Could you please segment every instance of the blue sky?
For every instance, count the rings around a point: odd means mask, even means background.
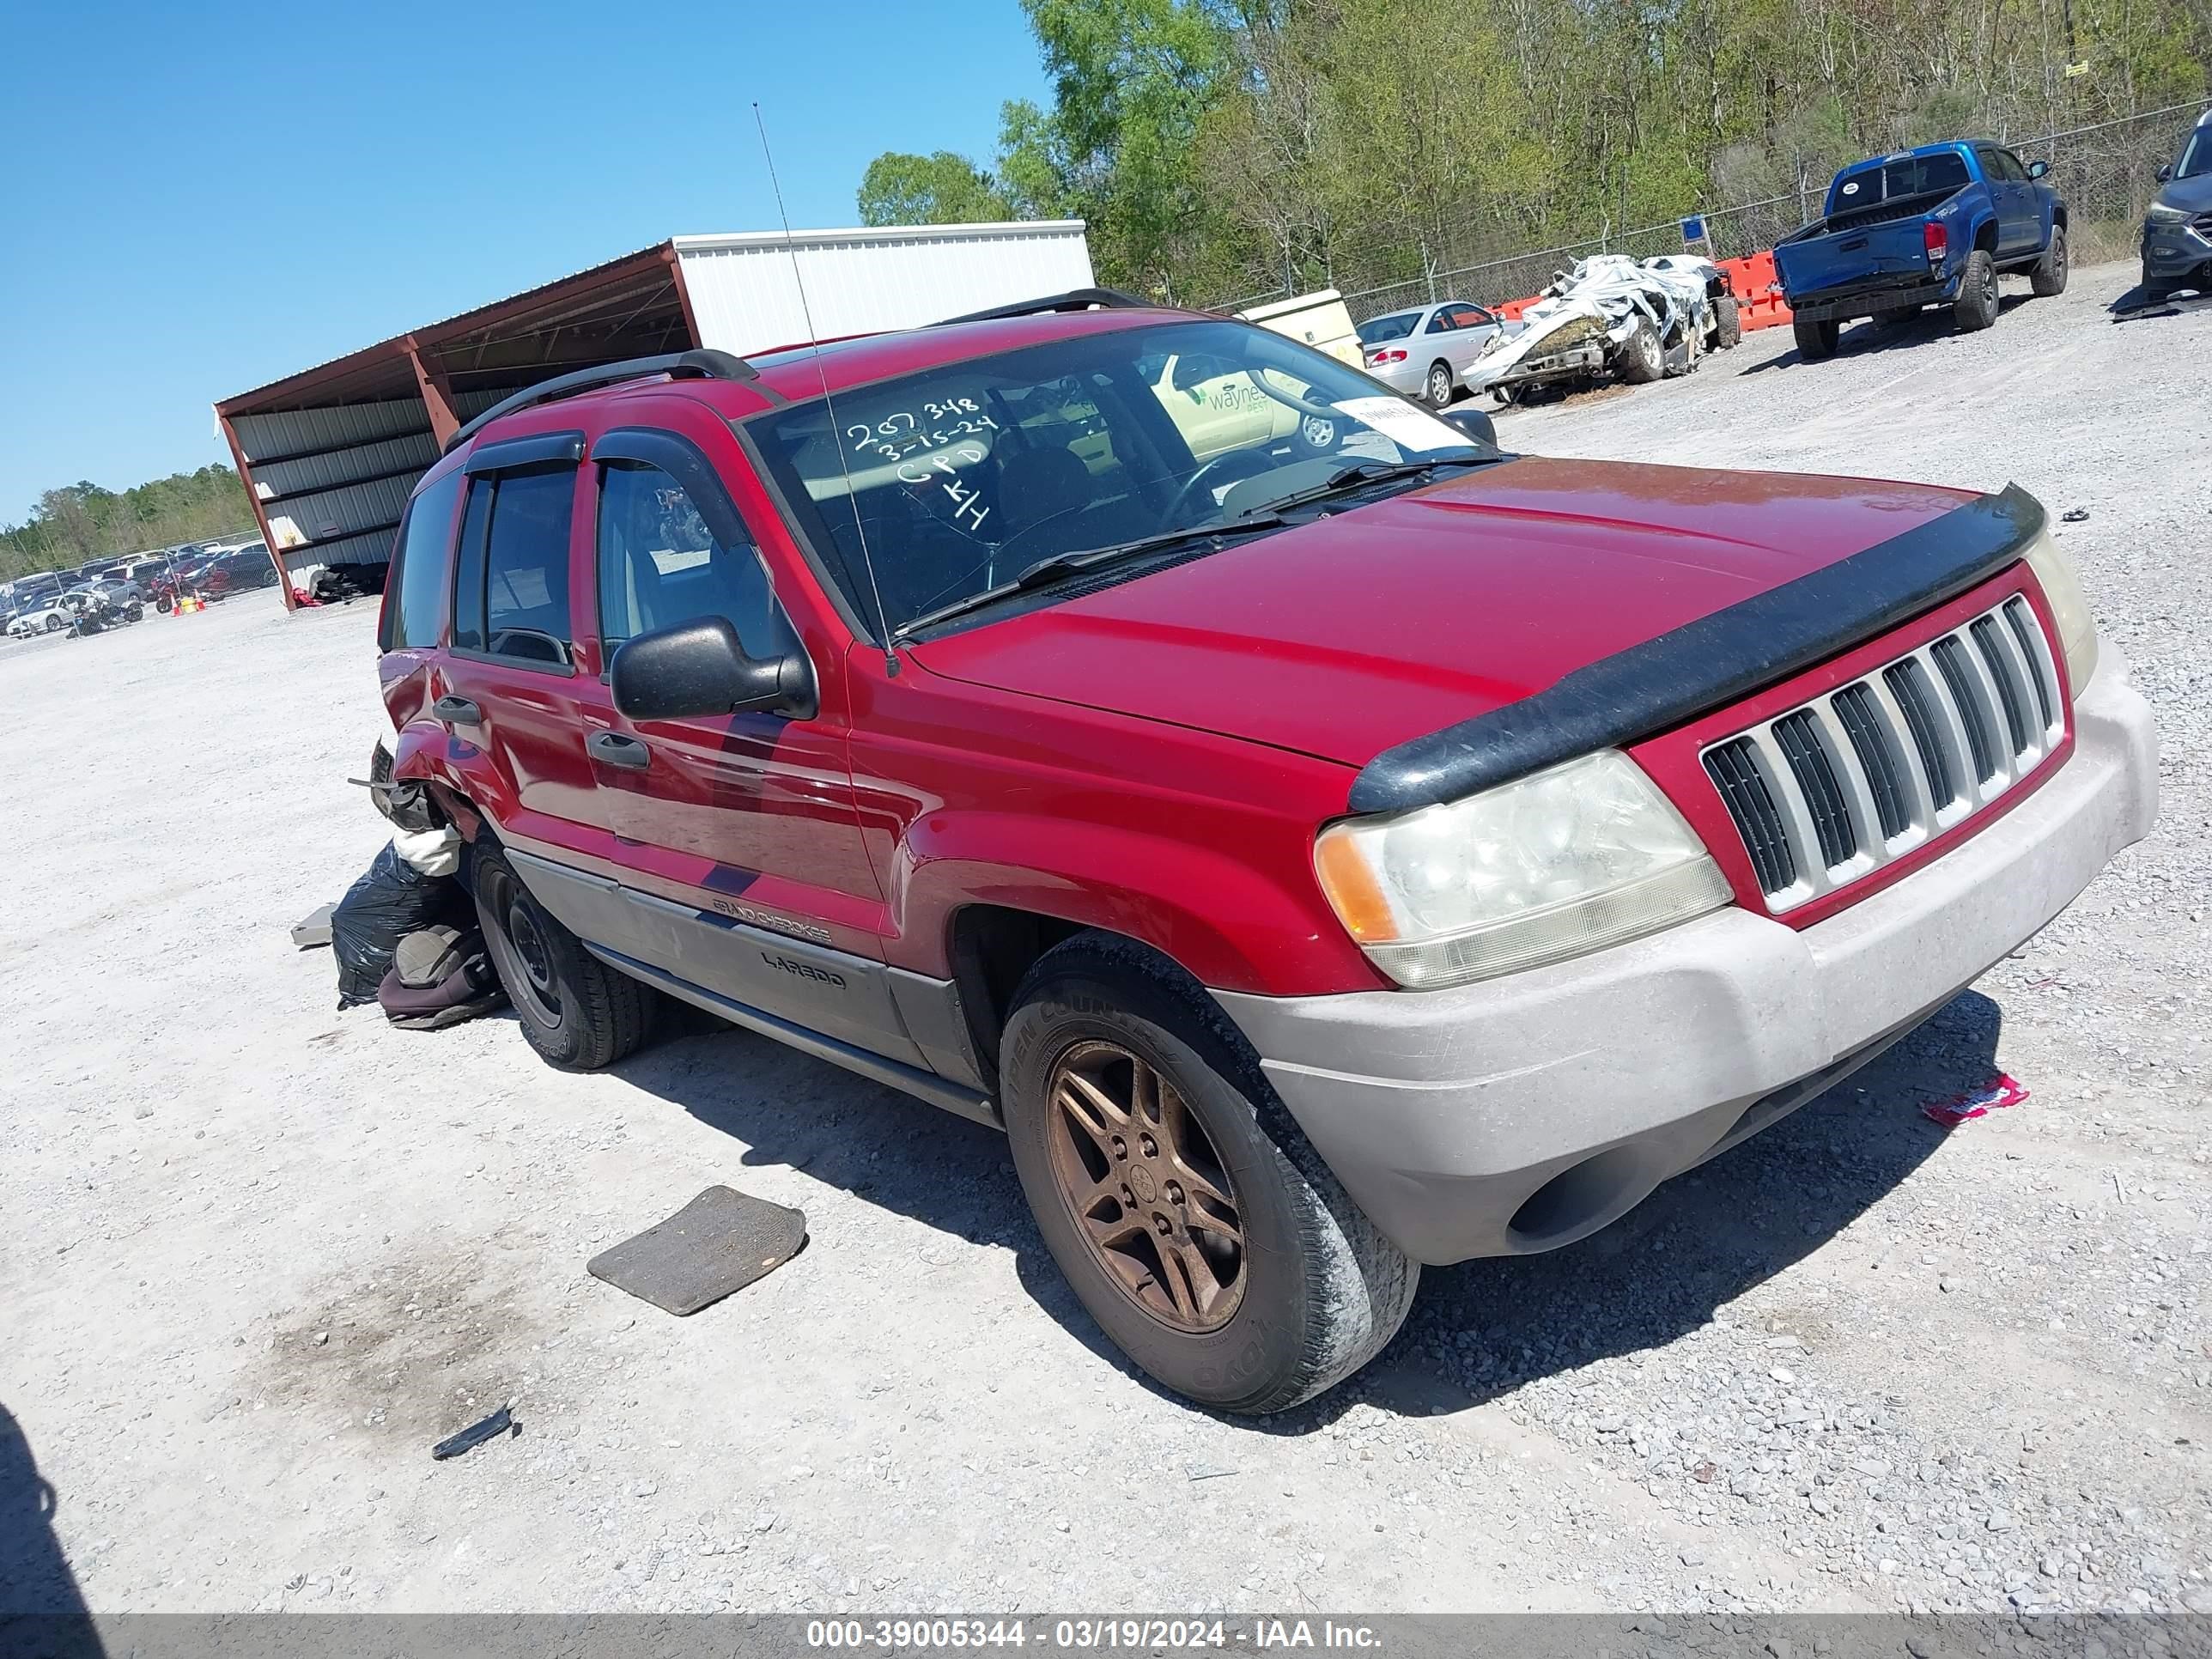
[[[0,523],[22,520],[40,489],[86,477],[112,489],[229,458],[213,427],[213,401],[384,337],[678,234],[771,228],[777,224],[750,105],[761,101],[794,226],[851,225],[860,173],[880,150],[957,149],[988,163],[1004,99],[1049,96],[1017,0],[891,4],[872,0],[642,5],[549,3],[175,5],[93,3],[11,11],[0,133],[0,393],[8,412],[0,453]]]

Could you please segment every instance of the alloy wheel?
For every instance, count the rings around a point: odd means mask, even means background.
[[[1235,1315],[1246,1287],[1248,1252],[1235,1189],[1204,1127],[1170,1079],[1125,1047],[1103,1040],[1077,1043],[1060,1057],[1051,1073],[1047,1140],[1054,1182],[1091,1254],[1121,1292],[1152,1317],[1176,1330],[1200,1334],[1221,1328]]]

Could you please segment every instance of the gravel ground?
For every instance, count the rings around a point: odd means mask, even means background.
[[[1216,1419],[1162,1398],[1107,1352],[1042,1255],[998,1137],[742,1033],[697,1028],[604,1076],[564,1077],[538,1065],[504,1018],[430,1036],[390,1030],[373,1009],[334,1015],[330,957],[289,948],[287,925],[344,888],[382,839],[356,776],[379,724],[366,607],[283,617],[266,594],[87,641],[0,647],[0,839],[15,849],[0,968],[10,1054],[0,1130],[0,1395],[52,1494],[52,1546],[0,1440],[0,1582],[19,1604],[58,1594],[39,1555],[54,1547],[94,1609],[1304,1608],[1707,1610],[2212,1607],[2212,1324],[2206,1308],[2212,1120],[2206,1113],[2207,675],[2195,642],[2212,630],[2212,313],[2113,324],[2126,274],[2105,267],[1971,338],[1923,330],[1805,367],[1773,330],[1681,381],[1507,414],[1506,441],[1531,451],[2026,485],[2058,512],[2106,629],[2158,706],[2166,753],[2163,823],[2055,925],[1873,1068],[1577,1248],[1430,1273],[1405,1335],[1352,1386],[1261,1426]],[[797,1260],[714,1310],[679,1322],[587,1278],[582,1261],[718,1181],[805,1208],[813,1240]],[[1994,1060],[2034,1091],[2026,1104],[1945,1134],[1916,1109],[1986,1077]],[[428,1447],[507,1398],[524,1431],[442,1464]]]

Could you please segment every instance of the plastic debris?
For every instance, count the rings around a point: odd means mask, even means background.
[[[327,946],[331,943],[331,916],[336,906],[333,902],[322,905],[292,927],[290,933],[295,946],[301,950]]]
[[[1989,1112],[2018,1104],[2029,1097],[2029,1092],[2010,1075],[2000,1073],[1986,1084],[1942,1101],[1927,1103],[1921,1109],[1923,1116],[1949,1129],[1965,1121],[1986,1115]]]
[[[2089,509],[2086,507],[2075,507],[2065,511],[2061,516],[2062,522],[2075,523],[2087,521],[2091,516]]]
[[[459,1456],[483,1443],[503,1435],[519,1434],[519,1426],[513,1420],[509,1407],[503,1403],[498,1409],[484,1419],[434,1445],[431,1454],[434,1459],[441,1461]]]

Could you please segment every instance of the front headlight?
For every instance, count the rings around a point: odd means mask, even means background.
[[[2148,210],[2147,217],[2150,224],[2179,225],[2186,222],[2192,216],[2187,210],[2161,203],[2153,203]]]
[[[1620,750],[1604,750],[1468,798],[1394,816],[1345,821],[1326,828],[1316,840],[1316,865],[1324,895],[1371,963],[1403,988],[1432,989],[1564,959],[1646,934],[1729,903],[1730,888],[1693,831],[1638,767]]]
[[[2098,659],[2098,641],[2094,619],[2072,559],[2057,547],[2047,531],[2038,534],[2025,556],[2040,586],[2060,636],[2071,695],[2077,699],[2095,672]]]

